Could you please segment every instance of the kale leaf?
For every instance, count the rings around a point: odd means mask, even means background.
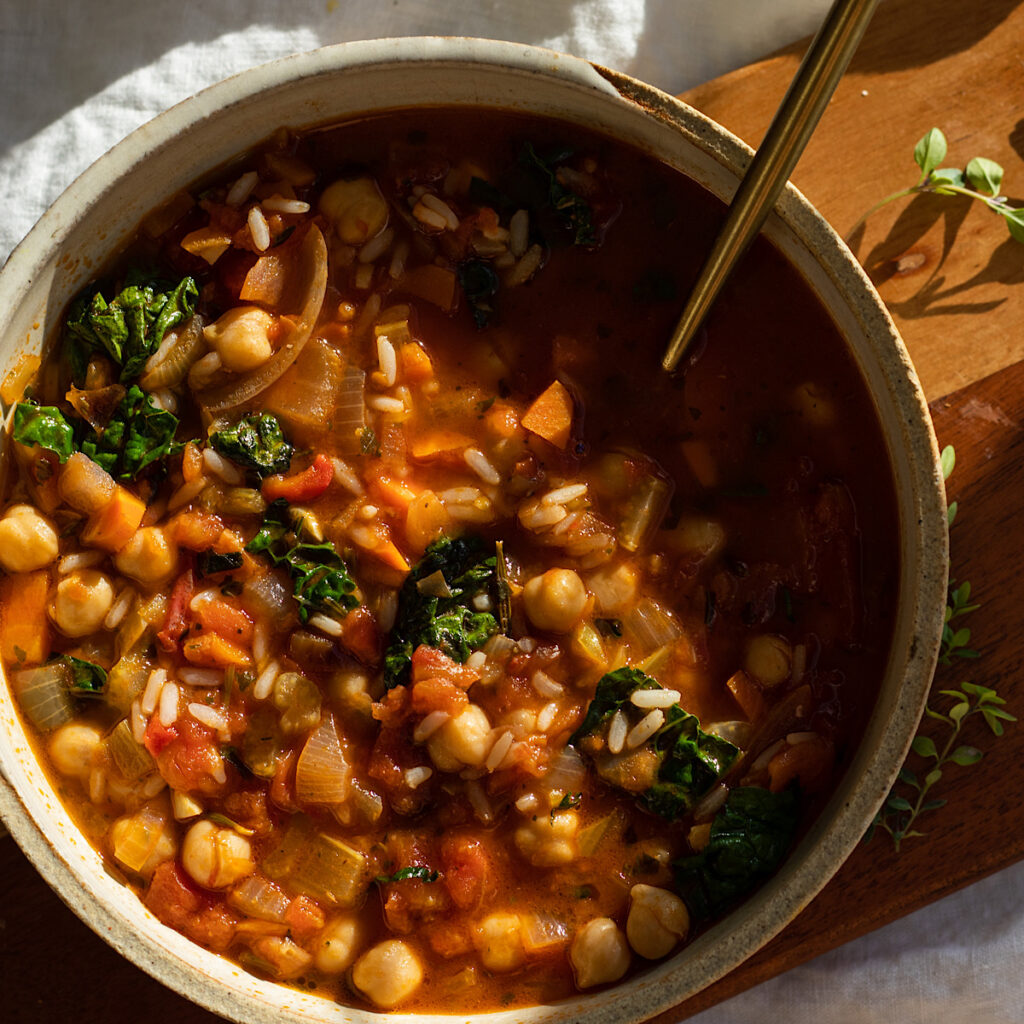
[[[677,890],[697,922],[719,915],[775,871],[792,843],[799,815],[797,794],[793,787],[780,793],[754,787],[740,787],[732,790],[713,822],[708,845],[698,854],[677,860],[673,863]]]
[[[123,480],[134,479],[149,466],[162,463],[164,459],[179,452],[182,446],[174,441],[179,420],[174,415],[153,405],[151,397],[134,384],[127,392],[103,431],[81,443],[82,452],[112,475]]]
[[[658,754],[658,767],[654,783],[639,795],[640,804],[667,820],[674,820],[687,812],[696,802],[725,772],[738,755],[738,749],[732,744],[701,729],[697,718],[676,704],[664,709],[666,721],[647,743]],[[570,743],[577,746],[583,738],[598,731],[617,710],[630,704],[630,694],[639,689],[661,689],[660,683],[636,669],[624,667],[602,677],[582,723],[570,738]]]
[[[107,684],[107,672],[100,665],[64,653],[53,660],[62,662],[67,666],[70,682],[68,686],[69,691],[73,696],[86,697],[100,696],[105,692]]]
[[[15,408],[13,427],[13,437],[16,442],[27,446],[38,445],[42,448],[53,451],[63,464],[77,450],[72,426],[56,406],[40,406],[30,402],[21,402]]]
[[[242,567],[243,563],[242,553],[238,551],[219,553],[210,548],[199,553],[196,559],[196,570],[199,576],[206,577],[236,570]]]
[[[391,875],[379,875],[374,878],[374,882],[382,885],[410,879],[416,879],[428,883],[436,882],[440,876],[439,872],[424,866],[411,866],[399,869]]]
[[[546,159],[541,157],[530,143],[525,143],[520,159],[524,165],[537,173],[546,185],[548,203],[561,217],[572,231],[574,244],[588,246],[596,244],[597,238],[593,225],[592,211],[587,201],[563,185],[557,178],[556,165],[563,162],[571,155],[570,151],[563,150],[552,153]]]
[[[483,328],[488,322],[494,311],[492,299],[499,289],[500,284],[498,275],[487,261],[479,259],[469,259],[459,264],[457,271],[458,280],[465,296],[476,327]]]
[[[246,546],[246,551],[255,554],[265,554],[274,565],[287,569],[293,581],[293,593],[299,605],[299,619],[305,624],[313,614],[322,613],[341,617],[360,604],[355,594],[356,586],[345,564],[330,542],[313,543],[301,536],[301,527],[293,527],[289,519],[287,500],[277,500],[268,507],[261,528]]]
[[[192,316],[198,299],[198,288],[193,278],[185,277],[176,284],[133,270],[127,276],[122,289],[109,303],[98,289],[79,296],[71,305],[66,323],[65,347],[75,381],[82,382],[91,354],[96,351],[106,352],[121,368],[120,381],[126,382],[138,376],[149,357],[159,345],[166,331]]]
[[[246,416],[232,427],[210,435],[210,443],[220,454],[245,467],[253,470],[262,478],[273,474],[286,472],[289,467],[294,448],[286,439],[279,422],[271,412]]]
[[[389,689],[406,682],[414,650],[422,644],[438,649],[459,663],[465,662],[471,653],[482,646],[500,628],[493,614],[474,610],[473,600],[486,595],[494,605],[499,601],[495,556],[485,557],[485,544],[478,538],[441,538],[429,547],[421,561],[414,567],[400,591],[396,621],[385,657],[385,686]],[[442,597],[421,592],[416,583],[439,572],[442,574],[450,596]]]

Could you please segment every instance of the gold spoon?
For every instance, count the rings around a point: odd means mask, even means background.
[[[805,147],[863,35],[879,0],[835,0],[822,26],[812,42],[764,138],[736,192],[727,217],[681,315],[661,362],[669,373],[675,369],[742,254],[760,230]]]

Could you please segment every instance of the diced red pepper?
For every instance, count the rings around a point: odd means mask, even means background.
[[[174,651],[188,628],[187,616],[189,605],[195,591],[194,577],[191,568],[176,579],[171,595],[164,627],[157,636],[160,647],[167,651]]]
[[[293,503],[313,500],[325,492],[333,478],[334,468],[331,459],[323,453],[317,455],[311,465],[297,474],[286,476],[279,474],[266,478],[262,485],[262,495],[268,501],[283,499]]]

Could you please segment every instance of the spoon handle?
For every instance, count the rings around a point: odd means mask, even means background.
[[[766,134],[736,192],[727,217],[678,322],[662,360],[665,371],[673,371],[708,313],[729,274],[768,216],[838,84],[870,20],[878,0],[836,0],[810,46]]]

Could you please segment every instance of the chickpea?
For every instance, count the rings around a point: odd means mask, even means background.
[[[630,944],[635,952],[647,959],[658,959],[667,955],[688,933],[690,924],[689,913],[682,899],[668,890],[638,883],[631,888],[631,900],[626,927],[626,933]]]
[[[521,854],[532,864],[539,867],[554,867],[570,863],[577,855],[576,835],[579,823],[577,813],[572,810],[538,814],[535,818],[516,829],[514,836],[515,843]]]
[[[465,767],[477,767],[483,764],[490,750],[491,724],[485,712],[478,705],[470,704],[430,736],[427,742],[428,751],[436,767],[443,771],[455,772]]]
[[[532,624],[542,630],[561,633],[569,632],[581,618],[587,602],[587,591],[581,579],[574,571],[567,569],[550,569],[542,575],[534,577],[525,584],[523,595],[526,613]]]
[[[353,914],[346,914],[329,920],[319,935],[314,953],[315,967],[322,972],[329,974],[339,974],[348,968],[354,960],[362,937],[358,917]]]
[[[699,560],[709,559],[718,554],[725,545],[726,536],[723,526],[715,520],[701,517],[683,517],[675,528],[664,535],[668,544],[673,550]]]
[[[268,360],[273,351],[268,335],[275,317],[256,306],[243,306],[231,309],[216,321],[203,329],[205,339],[219,354],[224,367],[234,372],[242,372],[256,368]]]
[[[581,989],[617,981],[626,973],[630,962],[629,946],[625,937],[614,921],[606,917],[592,919],[577,931],[570,948],[569,956],[574,972],[577,986]]]
[[[59,630],[69,637],[82,637],[97,631],[101,626],[112,604],[114,595],[112,584],[107,576],[95,569],[83,569],[69,574],[58,583],[53,608],[53,618]]]
[[[208,889],[223,889],[254,871],[250,842],[231,828],[222,828],[205,819],[194,824],[187,833],[182,847],[182,864],[186,872],[200,885]]]
[[[318,206],[320,212],[331,221],[339,238],[347,245],[360,245],[383,231],[389,218],[387,204],[375,181],[367,176],[354,179],[341,179],[328,186],[321,195]]]
[[[0,520],[0,566],[9,573],[31,572],[42,568],[55,561],[59,553],[58,536],[50,521],[31,506],[22,504],[11,506]]]
[[[320,690],[316,683],[299,673],[293,672],[284,672],[279,675],[274,683],[273,698],[274,706],[281,712],[280,727],[285,736],[299,735],[316,727],[320,723],[322,698]]]
[[[752,638],[748,644],[744,666],[747,672],[758,680],[764,687],[776,687],[789,678],[792,667],[792,647],[783,637],[771,634],[763,634]]]
[[[136,532],[127,543],[114,557],[114,564],[121,573],[132,578],[147,587],[152,587],[170,576],[177,566],[178,556],[177,547],[169,541],[164,530],[158,527],[143,527]]]
[[[94,753],[103,745],[103,732],[96,726],[90,723],[72,721],[58,728],[51,737],[48,744],[48,752],[57,770],[64,776],[84,780],[89,777],[93,764]]]
[[[391,1009],[408,998],[419,986],[423,977],[423,968],[413,949],[401,940],[392,939],[381,942],[362,955],[356,962],[352,970],[352,982],[357,989],[377,1006],[383,1009]]]
[[[521,935],[521,922],[518,915],[505,912],[499,912],[487,916],[473,928],[473,941],[479,953],[482,964],[491,971],[510,971],[521,965],[526,958]]]

